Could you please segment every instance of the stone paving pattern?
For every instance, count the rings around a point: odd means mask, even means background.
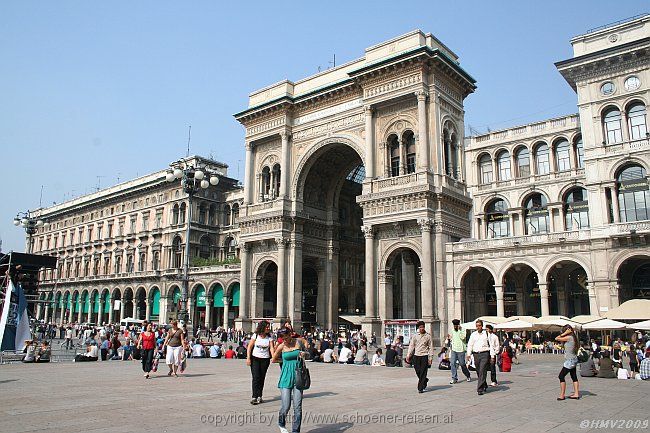
[[[561,354],[520,355],[521,364],[514,365],[512,373],[497,373],[500,383],[483,396],[477,396],[475,380],[449,386],[450,372],[431,368],[428,392],[417,394],[415,373],[412,369],[309,363],[313,387],[305,393],[303,405],[303,432],[462,432],[566,432],[609,431],[602,428],[580,428],[582,420],[645,420],[645,426],[650,415],[650,383],[632,380],[581,378],[582,400],[555,401],[559,391],[557,375],[562,364]],[[54,431],[59,432],[209,432],[277,432],[277,412],[280,406],[277,382],[280,368],[272,363],[267,376],[264,405],[250,406],[250,371],[243,360],[190,359],[188,370],[181,378],[166,377],[166,366],[151,379],[143,379],[140,361],[113,361],[90,363],[15,364],[0,365],[0,432]],[[401,422],[392,425],[364,423],[362,419],[343,419],[357,414],[438,416],[438,422]],[[215,425],[215,414],[226,418],[235,414],[253,421],[245,424],[232,423]],[[310,416],[328,416],[329,421],[306,418]],[[615,428],[610,431],[631,431]],[[267,418],[260,423],[260,415]]]

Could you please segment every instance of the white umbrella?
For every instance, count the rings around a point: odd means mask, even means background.
[[[628,329],[635,330],[646,330],[646,331],[650,330],[650,320],[647,320],[639,322],[626,325]]]
[[[579,315],[571,318],[571,321],[584,325],[584,324],[596,321],[601,319],[604,317],[593,315]]]
[[[508,321],[510,319],[506,318],[497,316],[482,316],[472,321],[461,324],[461,328],[465,330],[476,330],[475,324],[476,320],[482,320],[484,325],[488,324],[495,325]]]
[[[535,329],[540,329],[548,331],[553,330],[557,330],[567,325],[571,325],[575,329],[580,329],[581,325],[571,320],[564,316],[542,316],[535,325]]]
[[[534,326],[530,323],[522,320],[517,319],[515,320],[495,325],[494,328],[498,330],[532,330]]]
[[[582,328],[585,330],[615,330],[626,329],[626,324],[622,322],[617,321],[610,319],[603,319],[585,324]]]

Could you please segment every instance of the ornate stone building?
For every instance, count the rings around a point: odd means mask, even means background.
[[[646,108],[650,99],[650,14],[629,21],[597,29],[572,39],[574,58],[556,63],[558,70],[577,94],[579,111],[576,115],[546,120],[470,138],[466,142],[465,153],[469,190],[473,198],[473,239],[447,245],[447,288],[448,318],[462,317],[468,320],[483,314],[506,316],[559,314],[569,316],[584,314],[600,315],[630,298],[650,298],[650,193],[648,189],[648,171],[650,167],[650,151]]]
[[[296,82],[282,81],[250,94],[249,107],[234,116],[246,127],[246,166],[244,200],[240,216],[241,278],[240,325],[249,328],[251,321],[267,318],[277,322],[289,318],[296,327],[318,323],[331,329],[344,320],[360,325],[367,331],[380,333],[385,321],[423,319],[436,337],[444,327],[445,309],[444,267],[446,243],[470,236],[470,225],[467,217],[471,204],[465,184],[462,150],[464,98],[475,90],[474,79],[461,68],[457,56],[433,35],[415,31],[366,49],[364,57]]]
[[[192,260],[188,301],[191,321],[211,326],[224,325],[229,317],[231,326],[238,312],[239,298],[239,256],[238,237],[239,209],[244,192],[234,179],[228,178],[226,164],[199,157],[191,157],[186,160],[197,167],[207,167],[219,174],[220,184],[198,192],[192,200],[192,213],[188,212],[188,199],[179,182],[168,183],[165,178],[167,171],[163,170],[57,205],[32,212],[32,216],[47,222],[32,238],[32,252],[58,256],[58,270],[42,272],[40,288],[51,302],[37,308],[38,316],[49,321],[116,322],[124,318],[149,319],[165,323],[177,315],[181,294],[187,220],[187,215],[191,214],[190,253]]]
[[[650,193],[647,188],[650,159],[646,112],[649,99],[650,14],[591,31],[573,39],[574,57],[555,65],[577,94],[579,113],[464,139],[464,99],[475,90],[475,81],[461,67],[457,56],[433,35],[415,31],[366,49],[363,57],[296,82],[283,81],[251,93],[248,108],[234,116],[245,128],[246,165],[243,191],[227,176],[223,164],[202,160],[223,170],[223,182],[193,203],[192,255],[222,260],[239,256],[242,262],[192,268],[191,310],[193,323],[233,323],[248,330],[260,319],[291,320],[295,327],[357,325],[369,332],[398,332],[408,337],[421,317],[436,339],[445,334],[452,317],[470,320],[480,315],[600,314],[632,297],[650,297]],[[54,307],[40,312],[47,317],[76,317],[99,321],[133,315],[166,321],[174,312],[182,254],[185,198],[178,185],[165,184],[163,171],[36,213],[49,222],[34,238],[35,250],[59,256],[58,278],[47,274],[45,288],[56,285]]]

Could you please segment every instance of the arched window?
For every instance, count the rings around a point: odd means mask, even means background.
[[[156,250],[153,254],[152,265],[152,269],[155,270],[159,270],[160,262],[160,253],[157,251]]]
[[[488,154],[484,154],[484,155],[480,157],[479,161],[480,173],[480,178],[481,184],[489,184],[493,182],[493,177],[492,160]]]
[[[635,102],[628,107],[627,114],[629,128],[630,140],[637,140],[646,138],[647,132],[646,112],[646,108],[644,104],[640,102]]]
[[[620,111],[617,108],[613,107],[605,111],[603,115],[603,125],[607,144],[613,144],[621,142],[623,140],[622,136],[621,115]]]
[[[234,203],[232,207],[232,224],[234,225],[238,224],[239,214],[239,205],[236,203]]]
[[[564,202],[565,222],[565,226],[567,231],[581,229],[589,227],[589,219],[587,191],[583,188],[576,188],[571,190],[566,194]]]
[[[199,256],[204,259],[210,259],[211,257],[212,244],[212,240],[210,236],[204,235],[206,236],[201,237],[200,244],[200,249]]]
[[[458,139],[455,125],[450,122],[446,122],[443,131],[444,152],[445,158],[445,168],[446,174],[457,179],[459,175],[458,158]]]
[[[271,198],[275,198],[279,196],[280,184],[281,173],[281,169],[279,164],[275,164],[273,167],[273,188],[271,194]]]
[[[231,223],[231,209],[230,205],[226,205],[224,208],[223,225],[225,226],[229,226]]]
[[[534,155],[536,166],[536,175],[544,175],[549,173],[550,169],[549,152],[548,145],[544,143],[541,143],[536,146],[534,151]]]
[[[491,202],[486,208],[487,238],[505,237],[509,236],[509,230],[508,207],[505,201],[501,199],[498,199]]]
[[[235,239],[231,238],[228,244],[228,250],[227,254],[229,259],[233,259],[236,258],[237,253],[236,251],[237,243]]]
[[[584,150],[582,138],[583,137],[579,136],[575,139],[574,145],[576,157],[577,168],[584,168]]]
[[[393,135],[389,138],[388,143],[390,155],[390,172],[391,176],[399,176],[400,160],[400,151],[399,144],[398,140],[396,136]]]
[[[504,150],[504,151],[500,152],[497,157],[499,173],[499,181],[506,181],[511,179],[511,175],[510,156],[509,152]]]
[[[129,272],[133,272],[134,270],[134,259],[132,254],[128,254],[127,257],[127,267],[126,271]]]
[[[181,224],[185,224],[186,218],[186,204],[184,203],[183,202],[180,206],[180,212],[179,223]]]
[[[571,170],[570,151],[570,146],[567,140],[562,139],[555,144],[555,155],[556,171],[566,171]]]
[[[171,253],[172,255],[172,268],[181,268],[183,250],[182,249],[181,237],[175,237],[172,244],[172,249]]]
[[[208,214],[208,218],[209,224],[213,226],[216,225],[216,219],[217,209],[215,204],[211,204],[209,208]]]
[[[632,222],[650,219],[650,192],[646,175],[646,170],[642,167],[638,165],[631,165],[623,169],[617,177],[617,187],[620,217],[620,222]]]
[[[115,273],[121,273],[122,271],[122,259],[121,254],[120,256],[116,256],[115,261]]]
[[[404,133],[403,140],[404,144],[406,147],[406,157],[407,173],[414,173],[416,169],[416,150],[415,137],[412,131],[408,131]]]
[[[528,148],[524,147],[520,147],[517,151],[515,155],[517,164],[517,177],[522,178],[529,177],[531,173],[530,166],[530,156]]]
[[[535,234],[548,232],[549,220],[549,216],[547,206],[547,201],[545,196],[539,193],[532,194],[524,203],[525,211],[526,234]]]
[[[201,203],[199,206],[199,223],[202,224],[206,224],[207,207],[205,203]]]
[[[172,211],[172,224],[179,224],[179,208],[178,204],[174,204]]]
[[[271,176],[271,172],[269,167],[264,167],[262,171],[261,181],[262,185],[262,192],[261,190],[262,198],[262,202],[270,199]]]

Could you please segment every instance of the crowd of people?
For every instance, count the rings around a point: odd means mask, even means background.
[[[456,319],[441,348],[435,348],[432,336],[426,332],[425,322],[419,321],[416,326],[417,331],[405,345],[403,336],[384,335],[382,348],[374,332],[369,339],[363,331],[336,332],[332,330],[315,329],[301,334],[295,332],[290,322],[286,322],[278,329],[273,330],[269,321],[260,321],[254,333],[245,333],[239,330],[219,328],[211,330],[198,326],[190,336],[186,324],[173,321],[168,326],[145,322],[141,325],[131,324],[127,326],[112,324],[97,326],[72,323],[59,326],[42,323],[36,326],[36,335],[43,341],[40,345],[35,341],[26,342],[24,362],[49,362],[52,352],[46,338],[60,337],[62,351],[76,350],[75,362],[118,360],[140,360],[145,379],[158,370],[161,359],[168,367],[167,375],[177,377],[184,372],[189,358],[244,359],[251,372],[251,405],[262,404],[266,374],[271,363],[279,363],[281,370],[278,386],[281,396],[279,423],[281,431],[286,431],[287,412],[293,407],[293,430],[300,429],[303,385],[296,383],[296,367],[305,361],[363,366],[413,367],[417,377],[417,389],[420,394],[427,391],[428,371],[436,361],[439,370],[450,370],[450,385],[459,383],[458,370],[462,372],[467,382],[472,382],[472,370],[476,375],[476,389],[479,396],[485,394],[490,387],[498,386],[497,371],[509,372],[518,361],[518,355],[529,348],[531,339],[517,333],[496,335],[492,325],[476,320],[476,330],[469,335],[460,325],[460,320]],[[560,383],[560,400],[581,398],[578,371],[582,377],[650,379],[650,340],[647,335],[635,334],[632,342],[614,341],[611,348],[602,348],[597,340],[581,342],[575,330],[567,324],[551,344],[554,349],[560,348],[564,357],[563,366],[558,376]],[[574,392],[566,396],[566,375],[571,377]],[[544,348],[551,347],[546,338],[538,333],[533,337],[541,340]],[[623,357],[628,359],[629,371],[623,366]]]

